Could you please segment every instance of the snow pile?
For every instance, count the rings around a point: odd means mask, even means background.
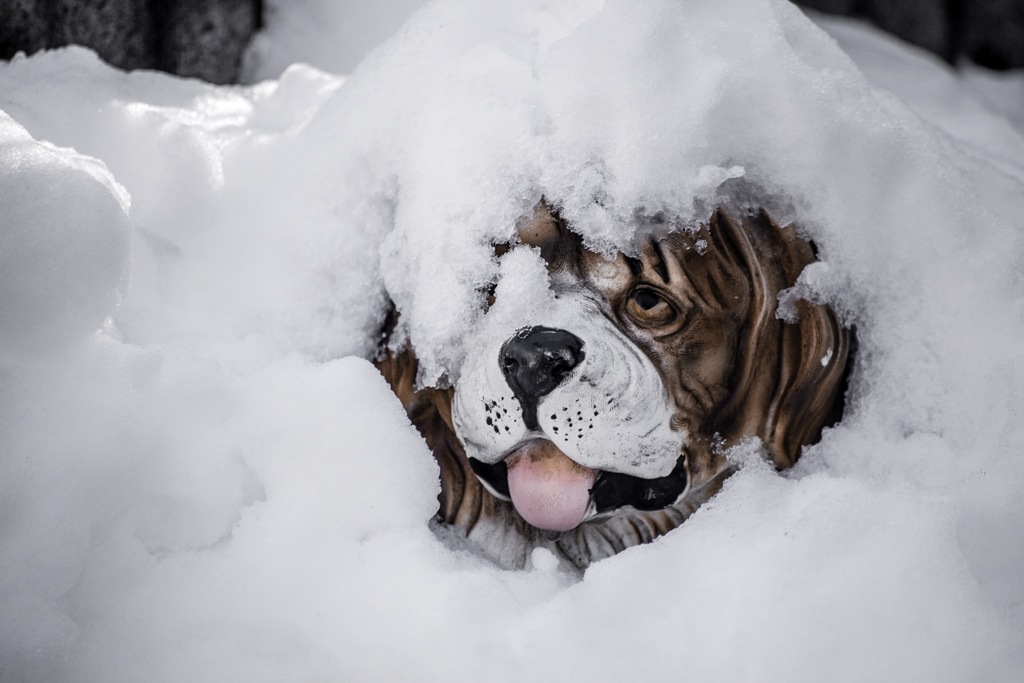
[[[173,79],[154,73],[125,74],[102,68],[96,57],[78,48],[14,62],[0,77],[7,95],[4,110],[31,127],[36,138],[61,141],[102,160],[131,193],[136,232],[132,288],[116,319],[121,332],[131,343],[176,342],[218,345],[259,333],[283,353],[297,351],[323,359],[371,352],[375,342],[366,334],[379,320],[384,299],[372,268],[378,244],[362,233],[374,224],[387,221],[387,209],[366,201],[371,189],[338,177],[331,139],[304,131],[311,116],[340,85],[340,79],[305,68],[294,68],[277,81],[242,91]],[[359,207],[339,206],[347,194],[359,197]],[[346,215],[346,225],[339,225],[338,212]]]
[[[6,115],[0,112],[0,189],[4,218],[4,239],[0,246],[0,310],[4,310],[0,334],[0,353],[6,355],[30,348],[60,346],[95,331],[121,300],[129,269],[130,227],[127,220],[128,196],[99,162],[33,140],[25,130]]]
[[[495,681],[690,677],[721,680],[1009,680],[1024,666],[1024,551],[1021,546],[1024,365],[1019,216],[1024,215],[1022,131],[1000,115],[1009,91],[975,73],[966,84],[936,65],[846,23],[826,23],[869,74],[911,102],[874,88],[831,39],[784,0],[493,2],[450,0],[428,5],[346,79],[299,66],[252,88],[217,88],[156,74],[115,72],[74,48],[0,66],[0,107],[46,146],[6,118],[1,122],[0,363],[0,680],[453,680],[483,673]],[[746,465],[716,498],[675,533],[595,565],[581,581],[558,573],[542,551],[527,572],[505,572],[442,545],[426,526],[436,506],[436,467],[386,386],[364,359],[372,355],[388,297],[396,301],[428,382],[456,379],[483,315],[481,287],[518,291],[502,274],[536,269],[523,250],[499,260],[492,252],[542,195],[557,203],[595,249],[628,249],[659,212],[685,223],[720,201],[765,205],[782,222],[796,221],[816,243],[825,262],[804,278],[797,294],[831,302],[857,329],[861,345],[846,418],[783,477],[763,465],[752,446],[735,454]],[[276,46],[303,35],[281,18]],[[323,36],[341,13],[324,15]]]

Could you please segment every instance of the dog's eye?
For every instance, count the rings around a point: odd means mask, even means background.
[[[662,302],[662,298],[652,291],[644,289],[646,290],[641,290],[634,295],[635,302],[640,308],[646,311],[649,311]]]
[[[631,294],[627,303],[627,313],[639,324],[652,327],[665,325],[673,321],[676,316],[676,310],[668,301],[655,290],[644,287],[636,290]]]

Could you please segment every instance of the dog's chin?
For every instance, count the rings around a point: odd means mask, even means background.
[[[679,457],[673,470],[666,476],[653,479],[645,479],[625,474],[592,469],[575,462],[548,439],[534,438],[520,443],[501,460],[491,465],[469,457],[470,467],[490,494],[513,505],[519,515],[532,526],[547,532],[567,532],[582,524],[602,520],[625,508],[647,511],[657,510],[673,505],[685,495],[690,484],[685,455]]]

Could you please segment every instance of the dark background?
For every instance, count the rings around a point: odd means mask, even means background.
[[[232,83],[238,80],[244,48],[263,22],[262,0],[0,0],[0,59],[8,59],[21,50],[28,53],[73,43],[91,47],[107,62],[125,69],[158,69],[183,76],[198,77],[214,83]],[[898,37],[936,53],[953,64],[963,58],[993,69],[1024,68],[1024,0],[798,0],[797,4],[820,11],[864,18]]]
[[[242,54],[250,39],[262,24],[262,0],[0,0],[0,59],[9,59],[20,50],[28,53],[69,44],[80,44],[92,48],[108,63],[126,69],[157,69],[184,76],[191,76],[222,84],[235,82],[239,76]]]
[[[1024,68],[1024,0],[799,0],[796,4],[825,12],[866,18],[881,28],[909,42],[925,48],[952,62],[964,58],[993,69]]]

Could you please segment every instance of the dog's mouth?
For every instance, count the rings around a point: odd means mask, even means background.
[[[500,461],[491,465],[470,457],[470,466],[484,486],[495,496],[512,503],[519,515],[532,525],[543,530],[557,532],[568,531],[585,522],[603,517],[619,508],[629,506],[642,511],[657,510],[676,503],[686,491],[689,481],[684,455],[679,457],[674,468],[668,475],[653,479],[645,479],[625,474],[592,469],[576,463],[547,439],[539,438],[521,443]]]

